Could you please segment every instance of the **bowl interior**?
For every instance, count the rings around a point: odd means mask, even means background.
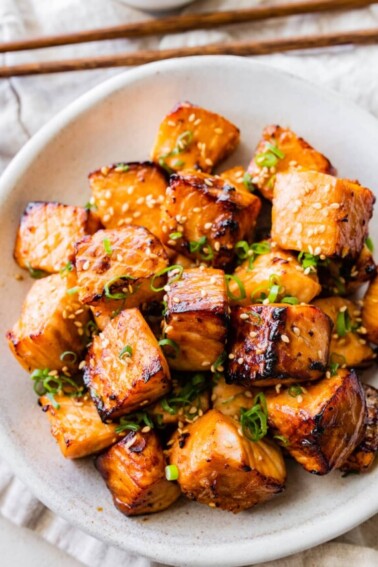
[[[223,114],[241,128],[242,140],[240,147],[225,166],[236,164],[247,165],[263,127],[271,122],[290,126],[331,159],[342,176],[356,178],[374,190],[378,185],[375,149],[378,145],[378,125],[372,117],[341,99],[290,76],[249,61],[228,57],[212,57],[173,61],[152,65],[117,76],[80,99],[60,115],[28,144],[3,176],[0,192],[1,269],[0,319],[1,337],[17,318],[23,299],[31,281],[16,281],[15,274],[20,273],[12,258],[12,247],[20,214],[28,200],[54,200],[81,205],[89,199],[87,173],[99,166],[118,161],[144,160],[148,157],[160,120],[178,100],[187,100]],[[238,565],[264,561],[285,555],[324,541],[350,528],[378,511],[378,467],[367,476],[342,478],[337,472],[325,478],[314,477],[289,464],[288,488],[284,495],[261,507],[235,516],[181,500],[168,511],[146,518],[126,519],[113,507],[110,496],[90,459],[74,462],[64,461],[50,434],[47,421],[39,409],[26,373],[20,369],[3,340],[0,345],[3,387],[0,402],[0,437],[4,455],[23,479],[49,507],[99,538],[170,564],[191,565]],[[377,213],[370,226],[373,238],[378,243]],[[370,371],[370,379],[377,384],[377,375]]]

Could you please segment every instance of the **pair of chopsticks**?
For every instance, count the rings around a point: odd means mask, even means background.
[[[247,9],[207,13],[191,14],[123,25],[56,36],[51,36],[15,41],[0,44],[0,53],[12,52],[122,38],[133,38],[176,33],[200,29],[215,29],[221,26],[313,13],[359,9],[378,3],[378,0],[309,0],[269,6],[260,6]],[[378,43],[378,29],[369,29],[317,35],[254,41],[232,42],[220,44],[159,50],[146,50],[138,52],[34,63],[0,67],[0,79],[14,76],[31,75],[124,66],[134,66],[165,59],[198,55],[237,55],[242,56],[261,55],[298,50],[347,45],[365,45]]]

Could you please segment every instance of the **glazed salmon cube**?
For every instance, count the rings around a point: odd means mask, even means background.
[[[54,202],[30,202],[23,213],[17,235],[14,252],[15,259],[19,266],[32,270],[39,270],[49,273],[56,273],[63,269],[73,258],[74,252],[74,244],[86,235],[95,232],[99,227],[99,223],[90,211],[83,208]]]
[[[227,294],[223,271],[209,268],[195,268],[183,272],[180,278],[174,277],[168,282],[167,301],[164,332],[167,339],[175,344],[177,352],[174,358],[169,358],[169,363],[172,368],[183,371],[199,371],[209,370],[224,351],[224,344],[226,339],[229,316]]]
[[[100,230],[92,236],[85,237],[75,246],[76,250],[75,262],[77,272],[80,300],[84,303],[100,309],[101,313],[111,316],[123,309],[138,306],[145,302],[158,299],[158,293],[153,290],[164,285],[165,277],[154,276],[169,266],[167,256],[161,242],[144,227],[130,226],[119,229]]]
[[[238,190],[241,191],[254,192],[255,188],[251,181],[251,177],[242,166],[236,166],[232,168],[221,173],[220,176],[223,179]]]
[[[178,482],[183,493],[189,498],[212,507],[216,507],[236,513],[245,510],[270,499],[276,494],[283,491],[286,477],[285,465],[279,448],[266,439],[256,442],[249,441],[242,433],[237,421],[213,409],[208,412],[186,428],[185,433],[176,436],[169,455],[169,461],[178,467]]]
[[[55,395],[55,405],[46,396],[42,396],[39,401],[50,422],[52,435],[56,440],[64,457],[71,459],[76,459],[100,452],[118,441],[120,437],[116,432],[117,424],[106,424],[102,422],[95,406],[87,393],[84,397],[77,398],[65,395]]]
[[[275,384],[295,381],[316,380],[323,376],[327,368],[332,323],[329,317],[316,307],[308,305],[269,304],[271,305],[254,305],[234,308],[231,320],[231,336],[229,340],[229,359],[227,381],[247,386],[267,386]]]
[[[161,230],[161,222],[162,216],[161,211],[164,201],[167,182],[164,170],[151,162],[135,163],[121,163],[103,167],[89,175],[89,180],[92,193],[97,208],[97,212],[105,228],[119,228],[130,224],[144,226],[160,239],[164,236]]]
[[[362,315],[362,321],[364,328],[368,331],[366,336],[368,340],[377,345],[378,345],[378,276],[376,276],[369,286],[366,292],[363,300]]]
[[[154,162],[159,164],[170,172],[186,169],[199,169],[206,172],[211,172],[216,165],[230,155],[239,143],[240,133],[238,128],[222,116],[186,102],[177,105],[164,119],[160,125],[151,155]]]
[[[292,172],[278,175],[275,184],[272,214],[272,238],[281,248],[308,252],[317,256],[322,255],[329,257],[335,256],[344,257],[348,256],[357,257],[361,251],[368,234],[368,224],[372,215],[375,198],[371,191],[355,182],[312,171],[305,172]]]
[[[212,401],[212,407],[227,416],[229,416],[239,421],[240,417],[241,409],[250,410],[254,404],[254,394],[249,390],[242,386],[235,384],[227,384],[223,376],[221,376],[216,381],[215,379],[211,397]]]
[[[345,463],[340,467],[343,472],[367,472],[371,469],[378,451],[378,390],[372,386],[366,384],[362,384],[365,395],[367,410],[363,439],[353,452],[349,456]]]
[[[146,410],[159,427],[167,425],[177,425],[182,428],[185,423],[190,423],[209,410],[210,404],[209,382],[205,374],[199,373],[190,375],[184,374],[174,376],[172,380],[172,391],[166,396],[157,402]]]
[[[139,432],[130,432],[127,436],[96,459],[96,466],[106,483],[112,495],[114,504],[119,511],[128,516],[152,513],[166,509],[178,499],[181,493],[177,483],[167,480],[165,474],[166,460],[158,438],[154,431],[144,433]]]
[[[304,387],[291,387],[278,393],[274,390],[266,392],[269,425],[277,435],[286,440],[285,445],[289,453],[309,472],[321,475],[326,474],[335,468],[340,467],[360,442],[364,432],[366,413],[365,395],[361,384],[354,371],[341,369],[335,375]]]
[[[34,282],[24,302],[19,320],[15,324],[12,330],[7,333],[7,337],[10,348],[20,364],[28,371],[47,368],[51,370],[60,370],[67,366],[71,370],[76,368],[80,361],[80,357],[85,347],[85,327],[91,318],[88,308],[82,305],[78,298],[77,288],[72,285],[74,276],[67,278],[63,278],[58,274],[54,274]],[[65,357],[63,353],[72,353],[72,356]]]
[[[283,173],[289,170],[294,169],[298,171],[316,171],[332,175],[336,175],[336,172],[328,159],[295,133],[288,128],[283,128],[277,125],[270,125],[263,130],[262,137],[257,147],[256,152],[248,168],[248,173],[251,175],[252,183],[256,185],[266,199],[272,200],[276,173]]]
[[[340,297],[336,296],[334,297],[317,299],[314,304],[330,317],[334,324],[332,337],[330,347],[330,362],[340,363],[349,367],[365,367],[372,363],[376,357],[373,350],[367,342],[366,337],[366,329],[362,326],[361,319],[361,309],[359,305],[353,301]]]
[[[88,352],[87,362],[84,373],[84,379],[102,419],[115,419],[153,402],[169,391],[171,387],[171,381],[168,365],[155,337],[138,309],[132,308],[123,311],[111,321],[99,335],[95,336]]]
[[[257,301],[261,296],[268,297],[273,286],[279,286],[278,293],[276,297],[277,301],[287,298],[291,301],[295,299],[299,302],[308,303],[322,291],[316,272],[306,273],[294,254],[280,249],[272,243],[270,252],[268,243],[263,243],[268,251],[247,257],[236,269],[228,284],[229,293],[232,303],[240,305],[248,305]]]
[[[180,253],[191,258],[211,263],[216,267],[225,268],[233,259],[235,243],[240,240],[249,239],[252,235],[261,206],[260,200],[254,195],[246,191],[237,189],[218,177],[210,176],[199,172],[194,174],[171,175],[170,184],[166,194],[166,208],[170,218],[176,221],[174,229],[170,226],[168,246]]]

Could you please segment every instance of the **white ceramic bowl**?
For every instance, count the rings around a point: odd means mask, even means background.
[[[241,147],[225,166],[238,163],[247,164],[264,125],[271,123],[289,125],[327,155],[343,175],[356,178],[373,189],[378,186],[378,172],[375,155],[378,144],[378,124],[370,115],[335,95],[289,75],[248,60],[229,57],[206,57],[175,60],[148,65],[112,78],[72,104],[41,130],[23,149],[6,171],[0,184],[1,276],[0,315],[1,336],[15,322],[30,281],[18,282],[13,277],[19,271],[12,260],[12,247],[20,213],[28,200],[55,199],[70,203],[84,204],[88,199],[87,172],[110,162],[139,160],[147,158],[161,117],[179,100],[188,100],[223,114],[242,128]],[[261,562],[284,556],[333,538],[378,512],[378,467],[366,476],[342,478],[338,472],[325,477],[315,477],[290,464],[287,492],[267,504],[236,516],[182,500],[169,510],[146,518],[127,519],[113,507],[110,495],[90,459],[77,462],[64,461],[50,434],[47,420],[39,409],[27,375],[16,363],[3,340],[1,346],[0,444],[2,452],[18,475],[47,506],[87,532],[105,541],[169,564],[227,567]],[[373,238],[378,242],[377,214],[371,225]]]

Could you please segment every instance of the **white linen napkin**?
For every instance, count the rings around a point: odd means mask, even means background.
[[[120,40],[0,55],[0,64],[15,64],[20,62],[75,57],[101,53],[109,53],[153,47],[166,48],[176,46],[201,44],[223,40],[298,35],[378,26],[378,6],[373,6],[364,10],[347,13],[301,16],[261,23],[240,25],[212,31],[196,31],[173,35],[158,39]],[[122,70],[110,69],[57,74],[40,77],[25,77],[0,80],[0,172],[28,139],[58,111],[91,87]],[[17,524],[29,527],[89,567],[111,567],[124,565],[130,567],[158,566],[145,559],[106,545],[73,527],[44,507],[12,473],[6,463],[0,458],[0,513]],[[86,2],[79,0],[55,0],[51,2],[36,0],[0,0],[0,41],[100,27],[147,18],[145,14],[126,6],[121,0],[93,0]],[[378,46],[351,47],[323,50],[316,53],[278,54],[259,58],[273,65],[334,89],[363,106],[378,117]],[[376,516],[361,526],[332,542],[283,560],[263,564],[267,567],[376,567],[378,563],[378,525]],[[202,0],[182,11],[190,12],[247,7],[265,1]],[[277,104],[281,103],[277,91]]]

